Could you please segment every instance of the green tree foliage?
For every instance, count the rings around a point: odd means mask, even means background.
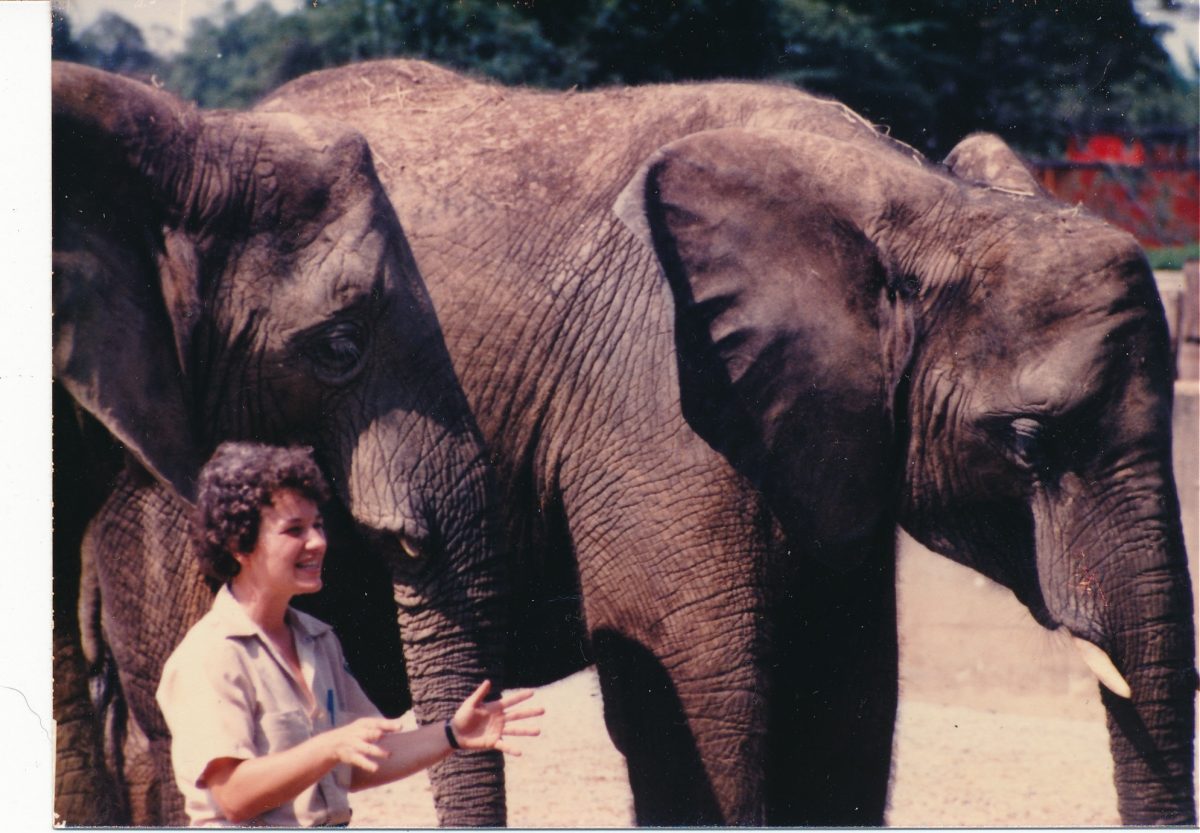
[[[936,157],[973,130],[993,130],[1029,153],[1060,153],[1067,136],[1105,130],[1132,132],[1169,125],[1194,130],[1197,123],[1196,75],[1184,81],[1128,0],[907,0],[903,4],[861,0],[311,0],[293,13],[282,14],[265,4],[240,13],[229,1],[213,19],[197,22],[165,76],[172,89],[207,106],[244,106],[281,83],[315,69],[388,56],[422,57],[508,82],[559,88],[717,78],[771,78],[841,99],[892,134]],[[137,55],[139,39],[111,20],[102,34],[86,32],[74,43],[66,21],[62,51],[86,44],[96,55]]]
[[[315,3],[302,12],[309,25],[313,41],[326,65],[339,65],[353,61],[401,55],[424,56],[461,69],[471,69],[507,82],[553,85],[565,68],[553,45],[542,36],[535,21],[527,19],[513,6],[493,0],[459,0],[455,2],[434,2],[427,0],[338,0],[334,2]]]
[[[562,54],[570,57],[570,71],[553,80],[557,86],[576,85],[589,86],[722,78],[759,78],[770,74],[781,46],[774,20],[774,0],[571,0],[530,0],[516,4],[524,16],[538,24],[541,33]]]
[[[811,90],[832,94],[890,129],[897,137],[928,151],[943,151],[971,130],[992,130],[1034,153],[1059,151],[1066,135],[1104,130],[1137,130],[1169,124],[1196,124],[1196,86],[1180,79],[1156,39],[1155,29],[1141,22],[1129,0],[1056,0],[1053,4],[1012,0],[913,0],[900,4],[780,0],[780,23],[785,42],[781,76]]]
[[[169,88],[208,107],[229,107],[246,105],[266,92],[291,78],[325,65],[310,56],[309,35],[304,20],[294,15],[281,15],[265,2],[244,13],[237,13],[232,2],[226,2],[214,19],[203,19],[194,23],[183,50],[175,59],[167,76]]]
[[[81,49],[74,36],[70,19],[56,9],[52,9],[51,22],[51,60],[63,60],[84,63]]]
[[[208,106],[246,105],[271,88],[312,70],[364,60],[401,55],[423,56],[462,69],[474,70],[510,83],[555,84],[571,66],[538,31],[537,23],[519,14],[514,7],[489,0],[446,2],[427,0],[341,0],[313,3],[292,14],[282,15],[265,3],[241,14],[227,1],[216,20],[196,23],[169,76],[173,89]]]
[[[162,69],[163,61],[149,49],[139,28],[121,15],[105,11],[77,37],[73,34],[69,20],[56,10],[52,15],[52,58],[88,64],[109,71],[147,79]]]
[[[774,32],[771,0],[677,0],[673,2],[629,2],[625,0],[529,0],[510,2],[485,0],[317,0],[284,17],[265,4],[240,14],[227,2],[216,20],[196,24],[170,78],[173,86],[183,94],[211,106],[245,104],[272,87],[313,69],[390,56],[419,56],[508,82],[560,88],[721,77],[761,77],[769,73],[781,46]]]

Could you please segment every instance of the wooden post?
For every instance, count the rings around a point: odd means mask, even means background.
[[[1179,495],[1186,547],[1193,576],[1200,576],[1200,450],[1200,295],[1197,290],[1200,273],[1200,261],[1190,260],[1185,263],[1183,273],[1184,281],[1178,308],[1176,333],[1178,346],[1173,425],[1174,469]]]
[[[1197,285],[1200,280],[1200,260],[1190,260],[1185,263],[1183,271],[1183,290],[1178,307],[1176,333],[1177,345],[1177,378],[1181,380],[1200,380],[1200,292]]]

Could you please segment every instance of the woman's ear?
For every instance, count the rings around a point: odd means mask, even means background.
[[[681,403],[684,415],[695,431],[761,487],[789,533],[824,545],[854,541],[873,531],[886,509],[895,477],[890,400],[892,366],[905,346],[893,333],[885,332],[879,305],[888,305],[888,269],[873,237],[891,204],[886,167],[919,168],[914,160],[874,159],[868,151],[825,137],[779,131],[720,130],[696,134],[658,150],[623,191],[615,208],[622,221],[653,252],[674,295]]]
[[[189,388],[181,358],[188,336],[176,326],[176,317],[195,319],[195,263],[179,236],[164,230],[182,210],[166,181],[185,171],[172,169],[171,152],[184,152],[194,138],[196,115],[169,95],[129,80],[79,66],[56,63],[52,72],[54,192],[53,243],[54,375],[79,405],[89,411],[151,473],[189,501],[194,497],[194,478],[202,461],[192,421]]]

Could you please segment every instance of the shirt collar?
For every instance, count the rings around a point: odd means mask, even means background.
[[[261,631],[232,594],[228,582],[218,590],[211,609],[221,634],[226,637],[248,637],[258,635]],[[289,606],[287,615],[289,624],[300,634],[313,638],[331,630],[330,626],[315,617]]]

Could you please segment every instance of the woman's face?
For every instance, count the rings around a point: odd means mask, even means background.
[[[316,503],[289,488],[274,493],[272,503],[262,508],[259,534],[254,548],[249,554],[234,554],[242,568],[236,577],[239,585],[267,596],[279,598],[317,592],[322,588],[322,566],[326,548],[326,539],[321,516]]]

